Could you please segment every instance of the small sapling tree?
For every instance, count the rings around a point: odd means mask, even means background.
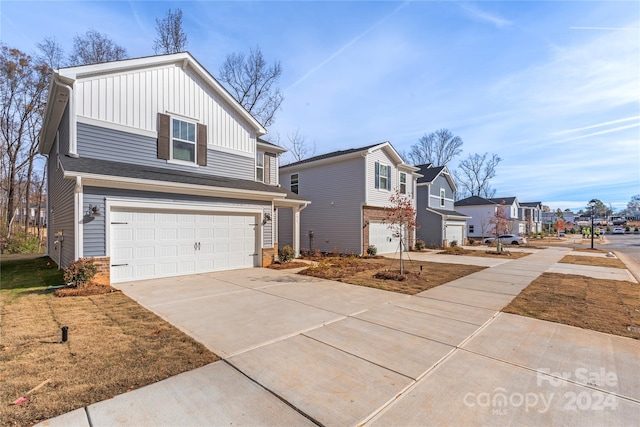
[[[498,240],[499,236],[508,233],[510,230],[510,222],[508,216],[508,208],[505,204],[505,201],[502,201],[496,209],[494,214],[489,221],[491,225],[492,234],[494,234],[496,239],[497,247],[497,252],[502,252],[502,243]]]
[[[387,208],[385,217],[383,221],[393,233],[393,237],[399,238],[400,268],[400,274],[404,275],[403,262],[403,249],[405,244],[404,239],[406,234],[411,235],[417,227],[416,218],[416,211],[410,199],[405,195],[396,190],[391,196],[389,200],[391,205]]]

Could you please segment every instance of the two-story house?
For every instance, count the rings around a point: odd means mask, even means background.
[[[427,247],[444,247],[454,244],[464,245],[466,238],[466,221],[469,217],[454,210],[456,187],[455,183],[447,167],[443,166],[436,167],[431,164],[417,165],[422,176],[417,181],[416,200],[417,212],[417,222],[419,227],[416,233],[417,238],[423,241]]]
[[[542,227],[543,223],[542,216],[542,202],[520,202],[520,219],[524,221],[525,225],[525,234],[534,234],[543,231]]]
[[[119,282],[258,266],[269,263],[277,251],[276,211],[279,206],[299,211],[308,203],[278,186],[278,156],[283,152],[281,148],[258,139],[267,132],[188,52],[59,69],[52,77],[39,147],[48,160],[48,253],[62,268],[80,257],[93,257],[112,282]]]
[[[305,200],[310,200],[311,204],[300,213],[300,229],[301,247],[326,252],[365,254],[369,245],[374,245],[379,253],[393,253],[399,250],[400,240],[384,221],[391,196],[397,191],[410,199],[415,209],[415,189],[418,168],[407,165],[388,141],[364,147],[338,151],[317,156],[280,167],[280,181],[282,185]],[[293,242],[290,213],[280,212],[279,240],[280,246]],[[404,236],[405,247],[412,246],[416,232]]]
[[[480,238],[493,235],[494,231],[494,227],[492,221],[499,209],[503,210],[503,214],[509,222],[510,226],[510,233],[522,235],[525,233],[525,225],[519,216],[520,205],[516,197],[494,198],[487,199],[477,196],[473,196],[457,201],[454,205],[456,210],[470,217],[467,221],[467,234],[468,238]]]

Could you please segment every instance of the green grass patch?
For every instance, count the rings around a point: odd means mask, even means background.
[[[58,270],[56,264],[47,256],[15,257],[3,255],[0,261],[0,289],[5,290],[18,290],[45,287],[59,285],[64,283],[63,276],[63,270]]]

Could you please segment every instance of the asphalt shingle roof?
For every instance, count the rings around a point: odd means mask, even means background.
[[[455,206],[471,206],[490,205],[501,204],[504,200],[505,205],[509,205],[513,204],[517,197],[493,198],[488,199],[477,196],[472,196],[467,198],[460,200],[454,203]]]
[[[433,208],[429,208],[429,209],[438,213],[441,215],[446,216],[452,216],[467,217],[469,216],[455,211],[440,209]]]
[[[320,160],[331,158],[354,153],[368,150],[371,148],[382,144],[383,143],[378,143],[363,147],[344,150],[336,151],[316,156],[296,162],[281,166],[280,169],[282,169],[290,167],[308,163]]]
[[[419,169],[418,173],[424,176],[417,180],[417,183],[429,183],[433,181],[444,168],[444,166],[435,167],[431,164],[425,164],[421,165],[416,165]]]
[[[61,155],[60,159],[64,170],[69,171],[128,178],[196,185],[212,187],[227,188],[275,193],[281,193],[289,199],[302,200],[299,196],[289,191],[284,188],[249,180],[230,178],[226,177],[179,171],[163,168],[145,166],[80,157],[76,158]]]

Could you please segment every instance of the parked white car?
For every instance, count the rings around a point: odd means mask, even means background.
[[[520,236],[512,234],[505,234],[495,238],[494,237],[486,238],[484,241],[485,244],[489,244],[498,241],[504,244],[523,245],[527,243],[527,241],[525,237]]]
[[[612,233],[613,234],[624,234],[624,230],[623,228],[615,227],[617,228],[613,228]]]

